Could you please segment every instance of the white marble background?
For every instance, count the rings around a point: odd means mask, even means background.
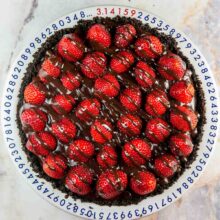
[[[103,4],[114,4],[114,0],[104,0],[100,1],[96,0],[37,0],[0,0],[0,93],[11,64],[18,53],[29,40],[42,28],[53,20],[74,10],[94,5]],[[176,1],[172,0],[117,0],[116,4],[133,6],[144,9],[159,15],[175,26],[183,31],[197,44],[208,60],[215,75],[218,84],[220,87],[220,19],[219,14],[220,4],[220,0],[193,0],[189,1],[181,0]],[[78,219],[54,207],[42,199],[25,183],[9,158],[6,148],[2,142],[1,133],[0,134],[0,220],[43,220],[50,219],[57,220],[62,219],[69,220]],[[182,220],[215,220],[220,219],[220,171],[219,167],[220,153],[219,145],[220,140],[219,138],[215,153],[204,174],[191,190],[178,201],[158,213],[143,219],[152,220],[173,220],[177,219]]]

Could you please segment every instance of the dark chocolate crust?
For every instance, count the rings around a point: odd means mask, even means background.
[[[65,29],[55,32],[55,34],[47,39],[47,40],[38,50],[33,56],[34,57],[34,61],[28,65],[21,86],[18,97],[20,98],[17,107],[17,123],[22,144],[22,148],[25,152],[32,168],[37,173],[39,177],[44,179],[52,183],[53,187],[58,189],[74,199],[80,198],[82,201],[96,203],[102,205],[125,205],[136,204],[147,197],[156,195],[161,193],[175,182],[176,182],[186,169],[196,160],[198,147],[203,135],[203,127],[206,122],[205,113],[205,101],[201,83],[196,74],[194,69],[189,60],[185,57],[177,46],[177,42],[173,38],[162,33],[157,29],[150,28],[149,25],[145,24],[135,19],[120,17],[111,18],[104,18],[96,17],[92,20],[80,20],[77,25],[72,28]],[[38,72],[37,66],[42,62],[46,52],[56,45],[63,35],[68,33],[77,32],[79,36],[84,34],[88,27],[96,23],[101,23],[112,30],[117,26],[128,23],[132,24],[136,29],[138,33],[148,32],[158,37],[164,45],[168,47],[170,51],[180,56],[186,64],[187,68],[193,73],[191,77],[196,91],[195,97],[196,97],[195,111],[200,115],[197,127],[197,133],[194,137],[193,141],[194,145],[194,149],[191,155],[185,160],[181,160],[181,167],[182,167],[168,183],[164,182],[159,183],[156,190],[148,196],[139,196],[128,190],[116,199],[115,200],[107,201],[99,197],[82,197],[73,193],[66,188],[62,180],[55,180],[47,176],[43,171],[37,156],[27,150],[25,146],[27,139],[25,134],[22,129],[19,112],[23,104],[23,93],[25,88],[32,80],[36,76]]]

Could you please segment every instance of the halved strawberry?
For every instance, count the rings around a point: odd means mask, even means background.
[[[56,149],[57,144],[56,139],[51,133],[47,132],[43,131],[45,132],[36,133],[32,133],[28,138],[28,140],[26,144],[26,148],[32,152],[37,155],[43,156],[47,156],[50,152]]]
[[[154,84],[156,75],[154,71],[147,63],[142,61],[138,61],[134,69],[135,77],[135,78],[139,85],[140,85],[145,88],[151,87]]]
[[[126,173],[120,170],[108,170],[104,172],[99,176],[96,186],[96,189],[99,196],[105,199],[112,199],[116,197],[122,193],[125,189],[127,186],[127,184],[128,182]]]
[[[161,177],[168,178],[173,176],[177,171],[179,167],[179,163],[175,157],[170,154],[165,154],[161,156],[160,156],[155,159],[154,166],[155,170]]]
[[[129,24],[125,24],[125,25],[118,26],[116,29],[115,34],[115,45],[119,48],[123,48],[128,46],[131,42],[136,34],[136,30],[133,25]]]
[[[90,132],[92,137],[95,142],[103,144],[107,142],[112,139],[113,135],[111,134],[113,133],[112,124],[106,120],[102,119],[103,120],[97,119],[92,125],[90,129]]]
[[[31,109],[26,109],[22,112],[21,117],[21,121],[24,128],[25,129],[29,130],[30,129],[38,132],[44,130],[45,127],[48,119],[46,113],[40,110],[41,109],[29,108]]]
[[[99,52],[95,51],[97,52],[88,53],[84,58],[81,65],[81,69],[83,74],[89,78],[93,79],[103,75],[106,68],[107,61],[105,56],[104,53]]]
[[[178,80],[182,79],[185,74],[186,70],[186,65],[184,61],[177,55],[170,52],[169,53],[161,57],[158,62],[158,67],[157,69],[158,71],[165,79],[170,80]]]
[[[131,177],[130,182],[130,186],[131,188],[136,194],[141,195],[146,195],[154,191],[156,187],[156,179],[153,173],[152,173],[148,171],[142,170],[144,171],[138,171]]]
[[[82,41],[75,33],[70,33],[72,34],[68,34],[64,35],[57,45],[57,48],[60,55],[65,59],[72,62],[76,62],[76,61],[81,59],[83,55],[85,46],[84,45]]]
[[[192,83],[188,82],[182,80],[182,81],[175,82],[171,87],[169,92],[170,96],[180,102],[185,103],[190,103],[192,100],[194,96],[195,92],[195,90]]]
[[[29,84],[28,84],[25,89],[24,92],[24,98],[25,102],[35,105],[42,105],[44,102],[46,98],[46,89],[44,85],[42,83],[38,82],[33,82]]]
[[[98,24],[93,24],[88,30],[86,38],[90,41],[90,44],[96,47],[98,47],[105,48],[110,46],[111,42],[111,37],[109,32],[104,25]]]
[[[153,116],[158,116],[163,115],[170,106],[170,103],[166,94],[162,89],[156,88],[154,90],[149,93],[146,97],[146,100],[145,109],[147,113]]]
[[[189,131],[194,130],[197,125],[198,121],[198,118],[195,112],[190,107],[186,106],[181,106],[175,105],[171,110],[170,117],[170,121],[173,126],[179,130],[185,132]]]
[[[46,174],[52,178],[56,179],[60,179],[63,178],[67,169],[67,159],[62,155],[58,153],[51,153],[44,159],[43,164],[43,169]]]
[[[112,71],[118,74],[121,74],[127,71],[134,62],[134,57],[131,52],[127,50],[128,51],[120,51],[113,55],[113,56],[110,62],[110,67]]]
[[[93,175],[94,175],[93,171],[88,168],[87,166],[81,165],[74,165],[69,171],[65,179],[65,184],[68,189],[73,192],[79,195],[84,195],[88,194],[91,190],[91,186],[93,179]]]
[[[146,35],[136,40],[135,45],[134,44],[135,51],[139,57],[145,58],[154,59],[161,55],[163,51],[163,46],[161,42],[156,36],[150,35]]]

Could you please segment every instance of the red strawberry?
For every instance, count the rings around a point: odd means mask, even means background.
[[[106,67],[107,61],[106,57],[105,57],[104,53],[98,52],[94,52],[86,55],[82,62],[81,67],[82,73],[89,78],[96,78],[102,75],[103,75],[104,72]]]
[[[169,144],[169,148],[170,146],[171,151],[174,155],[187,157],[188,156],[192,153],[193,149],[193,144],[191,139],[190,136],[182,133],[174,135],[170,138]]]
[[[54,135],[56,137],[61,141],[65,143],[69,143],[71,138],[72,140],[75,137],[76,133],[76,126],[67,118],[63,118],[58,121],[59,122],[54,122],[51,127],[52,131],[52,132]]]
[[[137,39],[134,46],[136,54],[139,56],[143,58],[155,59],[156,58],[162,54],[163,50],[163,46],[159,39],[155,36],[151,35],[147,35]]]
[[[96,189],[99,196],[105,199],[112,199],[119,195],[126,189],[128,181],[127,178],[127,174],[120,170],[108,170],[104,172],[99,176],[96,186]]]
[[[99,115],[101,107],[101,106],[100,102],[96,99],[85,99],[77,106],[75,114],[80,120],[87,121],[92,119]]]
[[[134,67],[135,78],[138,83],[139,84],[143,87],[146,88],[150,87],[154,84],[156,75],[154,71],[147,63],[142,61],[138,61],[135,68]]]
[[[157,116],[162,115],[166,112],[167,109],[170,105],[168,98],[165,92],[158,88],[156,88],[148,94],[146,98],[146,100],[145,109],[147,113],[153,116]]]
[[[104,48],[109,47],[111,43],[111,38],[110,34],[107,29],[106,29],[104,25],[98,24],[96,24],[92,26],[88,29],[87,35],[87,39],[90,41],[91,45],[92,45]]]
[[[68,113],[72,110],[73,106],[75,103],[75,102],[74,98],[70,95],[63,95],[59,94],[57,95],[53,98],[52,107],[56,112],[60,114],[64,114]]]
[[[80,81],[80,77],[78,73],[74,72],[70,72],[68,71],[63,74],[62,73],[61,79],[60,79],[64,87],[69,90],[72,91],[80,87],[81,83]]]
[[[104,169],[110,168],[116,166],[117,164],[117,154],[114,148],[110,146],[106,145],[104,146],[103,146],[97,156],[97,161],[99,165],[100,166]]]
[[[79,195],[84,195],[88,194],[91,190],[91,186],[93,179],[93,172],[87,167],[83,165],[76,165],[70,169],[66,177],[65,182],[66,187],[71,191]]]
[[[110,62],[110,67],[112,71],[119,74],[123,73],[129,69],[130,67],[134,62],[134,57],[130,51],[120,51],[113,55],[113,56]]]
[[[52,178],[56,179],[60,179],[64,177],[67,167],[67,160],[63,155],[56,153],[51,153],[44,159],[43,164],[43,169],[46,174]]]
[[[145,141],[141,139],[137,138],[138,139],[133,139],[133,140],[125,144],[122,150],[122,156],[123,160],[127,165],[128,166],[140,166],[145,164],[147,160],[149,160],[151,156],[151,148],[149,144]]]
[[[170,121],[173,126],[179,130],[185,132],[192,130],[194,130],[197,124],[198,120],[197,116],[193,110],[189,107],[185,106],[179,106],[175,105],[171,110],[170,117]]]
[[[26,87],[24,91],[24,98],[25,102],[35,105],[42,105],[44,102],[46,98],[45,92],[46,88],[45,89],[44,85],[39,82],[33,82],[26,86]]]
[[[87,162],[94,154],[95,149],[92,143],[86,140],[80,139],[72,142],[69,146],[67,150],[67,154],[69,158],[75,160],[73,161],[83,162]]]
[[[46,58],[43,62],[41,67],[42,67],[39,72],[39,76],[42,82],[46,83],[47,81],[46,77],[49,76],[56,78],[60,76],[61,70],[62,62],[60,57],[56,57],[55,55],[50,55],[50,57]]]
[[[120,101],[121,103],[127,110],[132,111],[136,111],[140,108],[141,102],[141,93],[139,89],[137,88],[127,88],[121,93],[120,97]]]
[[[90,129],[90,132],[92,137],[94,141],[98,143],[103,144],[106,142],[107,142],[112,139],[112,135],[113,131],[112,128],[112,124],[106,120],[102,119],[103,120],[97,119],[93,124]]]
[[[166,155],[159,156],[159,157],[155,159],[154,166],[154,167],[156,171],[161,177],[168,178],[173,176],[178,169],[179,167],[179,163],[175,157],[170,154],[164,154]]]
[[[186,65],[184,61],[177,55],[170,52],[169,53],[161,57],[158,62],[158,67],[157,69],[158,71],[165,79],[170,80],[178,80],[182,79],[186,71]]]
[[[135,116],[131,114],[125,114],[127,115],[122,115],[118,121],[117,124],[118,127],[121,132],[128,135],[128,136],[132,136],[139,135],[141,131],[142,123],[141,119],[137,116]]]
[[[120,90],[120,85],[118,81],[115,76],[114,76],[110,74],[107,74],[101,78],[96,79],[95,83],[95,87],[94,85],[97,94],[99,95],[102,94],[109,97],[113,97],[117,96]]]
[[[45,127],[47,122],[47,115],[42,111],[38,109],[30,108],[31,109],[26,109],[22,112],[21,116],[21,120],[22,124],[24,127],[24,129],[33,129],[35,131],[39,131],[37,132],[44,130]]]
[[[194,96],[195,92],[194,88],[192,83],[184,81],[177,81],[179,82],[175,82],[171,87],[169,92],[171,97],[172,97],[178,101],[184,103],[190,103],[192,100]]]
[[[154,191],[156,187],[156,179],[153,173],[150,172],[145,170],[146,171],[139,171],[134,174],[135,175],[131,177],[130,182],[130,186],[131,188],[136,194],[141,195],[146,195]]]
[[[170,134],[170,128],[169,124],[168,124],[163,120],[159,118],[154,118],[150,120],[149,120],[146,126],[146,130],[145,133],[148,139],[149,138],[153,143],[157,143],[164,142],[166,139]]]
[[[65,59],[72,62],[76,62],[76,61],[81,59],[83,55],[84,51],[84,46],[82,40],[74,33],[70,34],[65,34],[59,42],[57,46],[58,51],[61,56]]]
[[[133,25],[129,24],[124,24],[126,25],[119,26],[116,28],[115,39],[115,45],[120,48],[123,48],[128,46],[133,39],[136,34],[136,30]]]
[[[45,132],[36,133],[32,133],[28,138],[28,140],[26,144],[26,148],[32,152],[37,155],[43,156],[47,156],[51,151],[55,150],[57,145],[56,140],[54,136],[48,132],[47,132],[43,131]]]

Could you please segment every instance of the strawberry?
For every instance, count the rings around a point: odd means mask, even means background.
[[[102,94],[109,97],[113,97],[117,96],[120,90],[120,85],[118,81],[115,76],[114,76],[110,74],[107,74],[101,78],[96,79],[94,89],[95,87],[95,90],[98,95],[102,95]]]
[[[144,170],[142,171],[138,171],[131,177],[130,182],[130,187],[136,194],[141,195],[146,195],[154,191],[156,187],[156,179],[153,173],[152,173],[148,171]]]
[[[110,34],[107,29],[106,29],[104,25],[98,24],[93,24],[88,30],[86,38],[90,41],[90,44],[95,46],[96,47],[106,48],[110,46],[111,42],[111,38]]]
[[[102,75],[103,75],[104,72],[106,68],[107,60],[104,54],[105,53],[99,52],[91,52],[93,53],[88,53],[84,58],[81,65],[81,69],[83,74],[89,78],[94,79],[92,78],[96,78]]]
[[[147,113],[153,116],[158,116],[163,115],[170,106],[170,103],[167,96],[165,92],[158,88],[155,88],[154,90],[149,93],[146,97],[146,100],[145,109]]]
[[[142,61],[138,61],[134,69],[135,77],[135,78],[139,85],[140,85],[145,88],[149,88],[150,87],[154,84],[156,75],[154,71],[147,63]]]
[[[129,24],[124,24],[126,25],[119,26],[116,28],[115,35],[115,41],[114,39],[116,47],[121,48],[127,47],[131,42],[136,34],[136,30],[133,25]]]
[[[158,67],[157,69],[158,71],[165,79],[170,80],[178,80],[182,79],[186,71],[186,65],[184,61],[177,55],[170,52],[169,53],[161,57],[158,62]]]
[[[24,128],[29,130],[30,129],[38,132],[44,130],[45,127],[48,119],[47,120],[47,115],[42,111],[40,109],[30,108],[31,109],[26,109],[22,112],[21,117],[21,121]]]
[[[161,55],[163,52],[163,46],[161,42],[156,36],[150,35],[146,35],[136,40],[135,45],[134,44],[135,51],[139,57],[144,58],[154,59]]]
[[[75,33],[70,33],[72,34],[68,34],[64,35],[58,43],[57,45],[58,53],[65,59],[72,62],[76,62],[76,61],[81,59],[83,55],[85,48],[85,47],[82,41]]]
[[[142,122],[140,118],[137,116],[130,114],[125,114],[120,117],[117,123],[117,125],[120,131],[121,132],[129,136],[135,136],[140,134],[142,126]]]
[[[117,154],[114,148],[110,146],[106,145],[102,147],[97,156],[97,161],[100,167],[104,169],[115,167],[117,164]]]
[[[131,52],[127,50],[128,51],[120,51],[113,55],[113,56],[110,62],[110,67],[112,71],[118,74],[120,74],[126,72],[134,62],[134,57]]]
[[[72,110],[73,106],[75,103],[75,102],[74,98],[70,95],[63,95],[59,94],[57,95],[53,98],[52,107],[56,112],[60,114],[64,114],[68,113]]]
[[[95,149],[92,143],[86,140],[80,139],[72,142],[69,146],[67,150],[67,154],[69,158],[75,161],[82,162],[87,162],[94,154]]]
[[[141,102],[141,91],[137,88],[127,88],[121,93],[120,97],[120,101],[123,107],[125,107],[127,110],[132,111],[136,111],[140,108]]]
[[[67,174],[66,178],[65,179],[65,184],[68,189],[74,193],[78,194],[79,195],[84,195],[88,194],[91,190],[91,186],[93,179],[93,171],[92,171],[87,167],[83,165],[76,165],[72,167],[71,168]]]
[[[149,144],[145,141],[139,138],[137,138],[125,144],[122,150],[122,158],[124,162],[125,162],[127,166],[140,166],[145,164],[147,160],[149,160],[151,156],[151,148]]]
[[[46,77],[49,76],[56,78],[59,77],[59,76],[61,72],[62,61],[60,57],[56,57],[55,55],[50,55],[49,57],[44,60],[41,66],[41,68],[39,72],[39,76],[42,82],[46,83],[47,81]]]
[[[170,96],[178,101],[186,104],[191,102],[194,96],[195,92],[194,88],[192,83],[184,81],[177,81],[179,82],[175,82],[171,87],[169,92]]]
[[[113,129],[112,128],[112,124],[106,120],[102,119],[97,119],[92,125],[90,129],[90,132],[92,137],[94,141],[98,143],[103,144],[106,142],[110,141],[112,138]]]
[[[171,136],[169,143],[169,148],[170,146],[171,151],[174,155],[187,157],[188,156],[192,153],[193,149],[193,144],[191,139],[189,135],[181,133]]]
[[[155,170],[158,174],[159,175],[164,178],[168,178],[173,176],[175,174],[179,167],[179,163],[175,157],[173,155],[169,154],[165,154],[165,155],[160,156],[156,158],[154,162],[154,166]]]
[[[71,138],[72,140],[75,137],[76,133],[76,126],[67,118],[63,118],[56,122],[52,123],[51,128],[52,132],[54,135],[56,137],[61,141],[65,143],[69,143]]]
[[[56,140],[56,139],[51,133],[47,132],[43,131],[45,132],[36,133],[32,133],[28,138],[28,140],[26,144],[26,148],[35,154],[41,156],[47,156],[50,152],[55,150],[57,145]]]
[[[166,139],[170,134],[170,128],[169,124],[166,123],[163,119],[157,118],[153,118],[147,122],[146,129],[145,133],[147,138],[148,138],[154,143],[160,143],[165,141]]]
[[[124,172],[120,170],[108,170],[104,172],[99,176],[96,186],[96,189],[99,196],[105,199],[112,199],[118,196],[126,189],[128,181],[127,178],[127,174]]]
[[[195,113],[190,107],[185,106],[181,106],[175,105],[171,110],[170,117],[170,121],[173,126],[179,130],[185,132],[192,130],[193,130],[196,128],[198,121],[197,115]]]
[[[46,94],[45,93],[46,89],[44,85],[39,82],[33,82],[29,84],[28,84],[25,89],[24,92],[24,98],[25,102],[35,105],[42,105],[44,102],[46,98]]]
[[[62,155],[58,153],[51,153],[44,159],[43,164],[43,169],[46,174],[52,178],[56,179],[60,179],[63,178],[67,169],[67,159]]]
[[[60,79],[64,87],[69,90],[72,91],[80,87],[81,84],[80,79],[79,73],[75,72],[72,72],[68,71],[64,73],[63,73]]]
[[[86,99],[79,103],[79,104],[76,109],[75,113],[77,117],[81,120],[86,121],[88,121],[98,116],[100,112],[101,106],[100,102],[96,99],[95,98],[93,99]]]

